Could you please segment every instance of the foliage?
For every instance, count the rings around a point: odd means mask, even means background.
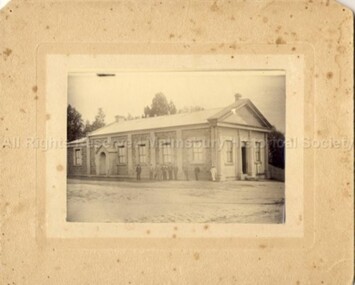
[[[285,137],[283,133],[273,128],[272,133],[271,131],[268,135],[269,157],[269,164],[270,164],[276,167],[283,169],[285,168]]]
[[[204,108],[200,106],[188,106],[190,107],[184,106],[183,108],[178,110],[178,113],[190,113],[198,111],[200,111],[204,110]]]
[[[146,106],[144,109],[144,116],[146,117],[150,117],[166,115],[171,114],[176,114],[177,110],[174,104],[170,99],[169,103],[166,97],[163,93],[157,93],[153,98],[151,106]]]
[[[90,125],[90,121],[88,120],[86,121],[84,131],[85,135],[98,129],[105,126],[105,115],[102,109],[103,108],[99,108],[96,116],[94,121]]]
[[[85,135],[84,131],[84,127],[83,123],[82,116],[76,109],[69,104],[67,108],[67,140],[68,142],[76,140],[81,138]]]

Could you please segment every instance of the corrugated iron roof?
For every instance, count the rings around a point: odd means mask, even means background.
[[[122,121],[112,123],[104,127],[94,131],[89,134],[89,136],[94,136],[110,134],[115,133],[121,133],[131,131],[135,131],[173,127],[192,125],[203,124],[208,123],[208,118],[223,110],[224,108],[215,108],[207,110],[199,111],[189,113],[185,113],[170,115],[159,116],[155,117],[138,119],[134,120]]]
[[[87,139],[87,137],[83,137],[85,138],[82,138],[69,142],[68,145],[72,145],[86,143]]]

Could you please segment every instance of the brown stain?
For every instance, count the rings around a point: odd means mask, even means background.
[[[119,263],[120,263],[120,259],[117,259],[116,262]]]
[[[286,42],[282,37],[278,37],[275,42],[277,45],[286,44]]]
[[[346,47],[342,46],[338,46],[337,49],[338,52],[342,54],[345,53],[346,49]]]
[[[302,215],[299,215],[298,219],[300,220],[298,221],[302,221],[303,219]]]
[[[263,249],[267,248],[267,245],[263,244],[261,244],[260,243],[259,248]]]
[[[150,230],[147,230],[146,233],[148,236],[150,234]]]
[[[20,112],[25,113],[27,112],[22,108],[20,108]]]
[[[196,261],[200,259],[200,257],[199,253],[195,252],[193,255],[193,257]]]
[[[333,72],[329,72],[326,74],[326,78],[329,80],[333,78]]]
[[[268,18],[267,17],[263,17],[263,22],[266,23],[268,22]]]
[[[59,165],[58,164],[56,168],[57,170],[58,171],[63,171],[64,167],[60,164]]]
[[[234,43],[230,45],[229,48],[235,50],[237,47],[235,43]]]
[[[12,50],[8,48],[6,48],[3,52],[6,57],[7,57],[11,56],[9,55],[12,54]]]
[[[231,21],[235,21],[235,17],[233,16],[231,16],[230,19]]]
[[[48,31],[50,28],[50,26],[48,25],[45,27]]]
[[[215,2],[210,6],[210,10],[213,12],[217,12],[219,9],[218,4],[217,6],[217,1],[213,1]]]
[[[32,87],[32,90],[35,94],[38,90],[38,87],[36,85]]]
[[[292,47],[292,51],[296,51],[296,47]]]
[[[209,229],[209,225],[205,225],[204,228],[204,230],[208,230]]]
[[[174,230],[177,231],[178,229],[177,225],[176,227],[175,225]]]
[[[175,235],[174,233],[172,236],[173,239],[176,239],[177,237],[176,233]]]
[[[171,39],[175,37],[176,36],[172,33],[170,34],[169,35],[170,40]]]
[[[279,33],[282,28],[282,26],[277,26],[276,30],[274,31],[277,33]]]
[[[38,100],[38,98],[40,97],[36,96],[35,95],[34,100]]]

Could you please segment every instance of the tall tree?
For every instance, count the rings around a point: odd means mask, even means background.
[[[147,106],[144,109],[144,116],[146,117],[150,116],[151,117],[155,116],[159,116],[171,114],[176,114],[177,111],[175,106],[173,102],[170,100],[170,102],[169,102],[164,94],[160,92],[155,95],[152,101],[151,107]]]
[[[100,109],[99,107],[98,112],[93,123],[92,123],[91,128],[92,130],[90,131],[93,131],[100,128],[105,126],[105,115],[101,107]]]
[[[100,109],[99,107],[98,112],[93,123],[90,123],[89,119],[88,121],[87,119],[85,125],[84,130],[84,135],[88,135],[87,134],[96,130],[104,126],[105,126],[105,115],[101,107]]]
[[[84,127],[83,123],[82,116],[76,109],[69,104],[67,108],[67,138],[68,142],[81,138],[85,135],[84,132]]]
[[[268,135],[269,157],[269,163],[274,166],[280,168],[284,169],[285,167],[285,137],[283,133],[273,128],[273,129]]]

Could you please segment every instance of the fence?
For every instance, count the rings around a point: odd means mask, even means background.
[[[270,178],[273,179],[280,181],[285,181],[285,170],[280,168],[278,168],[269,164],[269,170]]]

